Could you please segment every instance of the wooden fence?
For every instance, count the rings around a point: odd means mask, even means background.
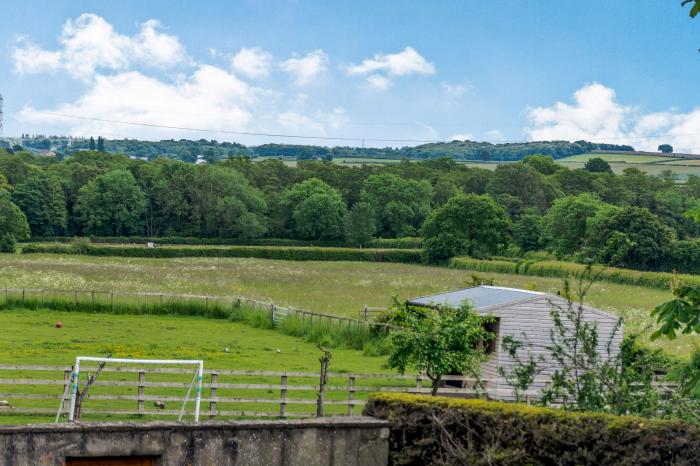
[[[201,418],[302,418],[315,416],[319,389],[319,373],[285,371],[205,370],[201,403]],[[180,415],[182,409],[191,419],[194,409],[194,401],[191,397],[183,409],[183,403],[192,374],[192,370],[172,367],[126,367],[107,364],[91,388],[81,409],[84,420],[103,420],[107,418],[130,419],[147,417],[166,418]],[[66,398],[71,382],[72,366],[0,365],[0,415],[27,415],[47,421],[56,418],[67,418],[71,400]],[[368,395],[373,392],[388,392],[429,394],[433,390],[430,381],[422,375],[329,373],[322,400],[325,415],[359,415]],[[505,400],[513,398],[513,390],[504,388],[480,388],[490,386],[488,379],[478,383],[473,379],[461,376],[445,376],[437,395],[456,397],[480,397]],[[539,389],[520,392],[527,403],[539,397]],[[663,394],[677,387],[670,383],[656,383],[657,389]],[[97,367],[84,367],[81,363],[81,374],[88,374]]]
[[[205,370],[201,406],[202,419],[218,417],[315,417],[320,374],[308,372],[253,371],[237,370]],[[188,369],[168,367],[134,367],[112,366],[107,364],[84,401],[81,413],[88,418],[157,416],[179,416],[192,371]],[[46,416],[67,415],[70,403],[65,395],[70,390],[72,366],[0,365],[0,400],[6,401],[9,406],[0,407],[0,414]],[[329,373],[323,400],[324,412],[329,415],[359,415],[369,392],[431,393],[430,382],[422,375]],[[474,396],[483,392],[476,389],[474,379],[458,376],[447,376],[446,379],[463,387],[441,387],[438,393],[442,395],[461,396]],[[192,415],[195,401],[190,397],[186,407],[186,414]],[[81,374],[91,371],[81,365]],[[163,409],[154,408],[156,403],[164,405]]]
[[[242,305],[254,310],[268,314],[274,326],[279,326],[287,316],[296,316],[306,321],[336,325],[346,325],[371,329],[380,329],[387,331],[391,328],[390,324],[373,322],[370,320],[354,319],[289,307],[278,306],[272,303],[237,295],[233,296],[217,296],[160,292],[138,292],[86,290],[42,289],[19,288],[5,288],[0,290],[0,303],[13,301],[23,303],[49,304],[56,301],[77,307],[81,305],[102,306],[113,311],[116,307],[123,306],[154,305],[163,306],[171,303],[188,304],[203,306],[205,310],[217,306],[224,309],[230,309]]]

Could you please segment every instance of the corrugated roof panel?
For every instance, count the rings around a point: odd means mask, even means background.
[[[419,306],[433,306],[442,305],[452,307],[459,307],[465,300],[471,303],[476,310],[488,308],[493,306],[502,305],[527,299],[545,294],[526,290],[482,285],[465,289],[416,298],[408,300],[408,304]]]

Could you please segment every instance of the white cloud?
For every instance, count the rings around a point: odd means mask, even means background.
[[[251,78],[264,78],[269,75],[272,62],[272,55],[268,52],[258,47],[250,48],[243,47],[232,59],[232,67],[236,70]]]
[[[700,152],[700,107],[687,113],[667,112],[642,113],[634,107],[622,105],[616,101],[614,90],[598,83],[586,85],[574,92],[574,104],[558,102],[549,107],[538,107],[529,110],[530,127],[525,130],[530,140],[576,140],[583,139],[595,142],[633,145],[636,149],[656,151],[659,144],[668,143],[674,146],[675,151]]]
[[[422,74],[431,75],[435,73],[435,69],[434,65],[430,63],[414,49],[411,47],[406,47],[402,52],[391,54],[375,54],[373,58],[363,60],[362,64],[350,66],[347,71],[351,74],[368,74],[383,71],[390,75],[396,76],[400,76],[412,74]]]
[[[367,77],[367,81],[371,86],[380,90],[385,90],[392,86],[392,81],[384,75],[375,74],[376,75],[371,75]]]
[[[47,71],[54,71],[60,67],[61,56],[59,52],[46,51],[34,44],[21,38],[18,42],[19,46],[13,50],[13,58],[16,70],[20,73],[37,73]]]
[[[226,71],[212,66],[205,65],[200,67],[190,76],[171,84],[133,71],[125,72],[110,76],[96,76],[86,93],[73,102],[61,105],[48,111],[57,113],[140,123],[184,127],[235,130],[245,128],[252,118],[248,109],[256,100],[256,90]],[[172,130],[97,121],[74,119],[48,114],[26,105],[19,114],[20,120],[29,123],[51,124],[69,128],[70,133],[77,135],[110,133],[121,134],[149,139],[172,136]],[[190,137],[201,138],[203,133],[191,133]]]
[[[306,85],[310,83],[319,75],[328,68],[329,59],[326,53],[319,49],[311,52],[302,57],[293,57],[281,63],[281,68],[292,76],[297,85]]]
[[[371,86],[381,90],[388,89],[392,83],[390,77],[416,74],[431,75],[435,73],[435,68],[433,64],[429,62],[414,49],[407,46],[403,51],[392,54],[375,54],[373,58],[364,59],[361,64],[348,66],[347,72],[352,75],[368,75],[366,79]]]
[[[441,84],[443,91],[448,97],[456,99],[461,97],[473,88],[471,85],[454,84],[443,82]]]
[[[160,32],[160,23],[156,20],[148,20],[142,24],[139,33],[133,36],[128,36],[117,33],[109,22],[100,16],[85,13],[79,16],[75,21],[69,19],[64,25],[59,40],[61,48],[54,51],[44,50],[30,42],[20,41],[13,53],[16,71],[23,73],[39,73],[63,68],[73,76],[83,79],[90,79],[99,68],[120,71],[129,69],[134,63],[160,68],[168,68],[191,61],[176,36]]]
[[[447,141],[457,141],[474,140],[473,134],[469,133],[462,133],[460,134],[455,134],[447,138]]]

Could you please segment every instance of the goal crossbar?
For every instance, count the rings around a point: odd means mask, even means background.
[[[113,363],[136,364],[184,365],[197,366],[196,379],[195,412],[195,422],[199,422],[204,365],[203,360],[173,360],[151,359],[110,358],[96,357],[76,357],[75,363],[72,375],[71,394],[71,398],[69,416],[69,421],[74,421],[76,404],[78,392],[80,367],[81,362]],[[189,395],[187,395],[183,404],[183,410],[186,402]]]

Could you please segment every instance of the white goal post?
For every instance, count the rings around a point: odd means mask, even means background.
[[[145,359],[113,358],[91,357],[76,357],[76,359],[71,379],[71,398],[69,416],[69,421],[74,421],[79,382],[80,366],[81,362],[111,363],[136,364],[183,365],[197,366],[196,379],[195,412],[195,422],[199,421],[204,365],[203,360],[167,360]],[[183,410],[189,396],[189,389],[183,403]]]

